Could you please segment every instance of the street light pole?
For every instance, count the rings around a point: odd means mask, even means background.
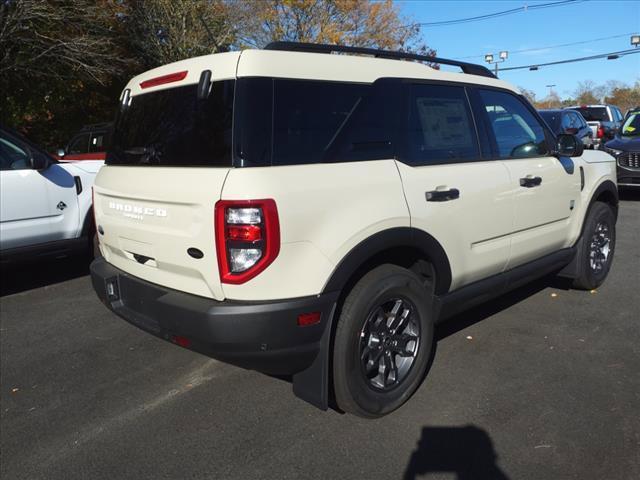
[[[506,51],[501,51],[499,54],[499,60],[494,60],[494,55],[492,54],[486,54],[485,57],[485,61],[489,64],[495,64],[494,70],[495,72],[495,76],[498,77],[498,73],[499,69],[498,64],[504,62],[508,57],[508,52]]]
[[[552,84],[550,85],[546,85],[547,88],[549,88],[549,95],[547,96],[551,97],[553,90],[552,90],[556,85],[557,84]]]

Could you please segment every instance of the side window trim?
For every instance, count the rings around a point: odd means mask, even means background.
[[[481,147],[481,154],[482,160],[490,161],[499,159],[497,143],[490,126],[488,116],[481,99],[478,90],[475,86],[470,86],[466,88],[470,102],[474,118],[478,125],[478,134]]]

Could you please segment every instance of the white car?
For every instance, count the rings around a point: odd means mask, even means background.
[[[92,208],[92,186],[97,173],[104,163],[104,161],[58,162],[44,151],[17,133],[0,127],[0,261],[32,260],[44,256],[58,257],[92,248],[94,226]]]
[[[276,43],[266,49],[208,55],[160,67],[133,78],[122,93],[109,152],[95,183],[95,207],[101,254],[91,265],[93,286],[105,305],[129,322],[161,338],[230,363],[272,374],[292,375],[295,394],[323,409],[333,393],[340,409],[366,417],[382,416],[401,406],[422,382],[433,350],[434,323],[543,275],[561,271],[580,289],[593,289],[605,280],[613,259],[618,198],[615,160],[603,151],[583,151],[583,144],[572,135],[554,136],[534,108],[512,87],[481,66],[411,54],[336,46]],[[463,73],[436,70],[421,62],[457,64]]]

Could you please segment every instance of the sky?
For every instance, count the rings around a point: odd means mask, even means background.
[[[640,1],[598,0],[580,0],[558,6],[530,10],[483,20],[451,25],[421,27],[422,40],[444,58],[452,58],[485,65],[484,54],[493,53],[496,59],[499,51],[510,51],[508,59],[498,68],[544,63],[617,51],[633,48],[630,43],[631,33],[640,34]],[[640,79],[640,53],[613,60],[599,59],[554,66],[540,67],[538,71],[518,70],[501,72],[498,77],[515,85],[535,92],[537,98],[544,98],[549,92],[547,85],[557,85],[552,89],[563,98],[571,96],[579,81],[591,80],[597,84],[603,84],[609,80],[616,80],[631,84]],[[417,23],[445,21],[473,17],[528,6],[552,3],[558,0],[531,1],[520,0],[483,1],[397,0],[401,13]],[[551,48],[545,47],[587,41],[579,45]],[[591,41],[621,35],[620,37]],[[532,49],[536,51],[517,52]]]

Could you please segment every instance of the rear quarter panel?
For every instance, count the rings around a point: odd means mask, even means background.
[[[231,169],[225,183],[221,199],[232,200],[273,198],[277,203],[281,234],[281,250],[275,261],[256,277],[241,285],[223,284],[225,298],[241,300],[262,300],[292,298],[319,294],[342,258],[356,245],[375,233],[391,228],[410,225],[409,214],[397,169],[393,160],[380,161]]]

